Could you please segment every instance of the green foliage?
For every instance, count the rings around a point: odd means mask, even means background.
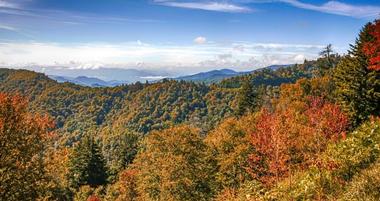
[[[355,45],[352,45],[349,55],[345,56],[334,71],[334,77],[337,89],[336,92],[339,102],[343,108],[351,117],[354,126],[358,125],[365,120],[371,115],[380,115],[380,71],[372,70],[368,69],[368,59],[363,50],[363,46],[366,42],[370,41],[372,37],[369,32],[369,28],[370,24],[367,24],[360,33],[356,41]]]
[[[334,69],[341,59],[341,57],[337,54],[332,53],[334,52],[331,44],[329,44],[320,52],[320,56],[322,56],[323,57],[316,60],[318,68],[316,69],[314,69],[314,73],[318,75],[323,76],[330,74],[333,69]]]
[[[348,186],[346,192],[345,192],[340,200],[345,201],[360,201],[358,200],[375,201],[380,200],[380,161],[379,161],[367,169],[364,170],[354,177],[352,181]]]
[[[197,84],[184,82],[170,81],[160,83],[151,85],[136,93],[127,103],[126,102],[128,111],[121,110],[114,120],[114,125],[126,125],[127,129],[141,133],[147,133],[152,130],[158,130],[167,128],[173,125],[191,121],[201,126],[207,124],[207,116],[211,113],[219,115],[228,115],[228,113],[216,112],[223,110],[230,110],[227,102],[226,108],[213,107],[212,102],[207,102],[206,97],[211,98],[209,94],[211,90],[208,86],[201,84]],[[222,101],[230,101],[230,99],[222,99]],[[230,96],[228,93],[226,96]]]
[[[252,84],[250,80],[246,80],[242,85],[239,92],[237,99],[238,103],[236,114],[241,116],[242,115],[247,112],[253,112],[259,108],[260,104],[260,95],[261,95],[259,91],[260,87],[256,87]]]
[[[125,130],[112,130],[108,129],[101,132],[103,133],[101,141],[102,152],[110,172],[110,176],[111,176],[110,180],[114,179],[113,177],[117,175],[120,171],[124,169],[130,164],[131,164],[137,153],[138,152],[139,142],[142,136],[136,133]]]
[[[340,143],[333,145],[331,145],[327,151],[327,159],[338,165],[338,169],[334,171],[339,177],[347,181],[349,181],[352,177],[363,169],[368,167],[371,164],[375,162],[380,155],[380,122],[379,119],[367,122],[362,125],[350,135],[350,137]]]
[[[92,187],[97,187],[97,186],[106,184],[107,180],[107,171],[103,157],[97,144],[92,137],[86,136],[74,147],[73,152],[70,156],[69,161],[69,168],[67,178],[69,182],[70,187],[75,190],[84,185],[88,185]]]
[[[218,87],[192,83],[172,81],[167,81],[151,84],[143,84],[139,83],[109,88],[96,88],[84,87],[68,83],[58,83],[41,74],[23,70],[0,69],[0,91],[14,93],[18,92],[31,100],[31,110],[40,113],[49,113],[55,121],[58,132],[61,136],[60,145],[69,146],[78,141],[86,133],[97,133],[101,136],[107,134],[108,130],[127,130],[144,134],[154,130],[164,129],[180,123],[189,123],[196,124],[205,132],[209,130],[222,119],[232,115],[234,110],[234,102],[237,91]]]
[[[261,196],[259,200],[334,200],[336,191],[343,187],[339,185],[339,181],[332,176],[331,172],[321,168],[313,167],[304,172],[299,172],[295,174],[290,178],[279,183],[274,188],[270,189]]]
[[[234,77],[223,80],[219,85],[225,88],[240,88],[244,82],[249,81],[255,86],[259,86],[263,85],[268,86],[279,86],[284,83],[293,83],[297,80],[301,78],[307,78],[312,77],[313,69],[318,68],[316,65],[316,62],[309,62],[305,61],[305,63],[301,65],[296,65],[288,67],[284,67],[276,70],[265,69],[261,69],[254,71],[249,75],[239,76]]]

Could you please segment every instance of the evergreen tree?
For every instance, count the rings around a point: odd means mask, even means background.
[[[324,48],[323,49],[320,53],[320,56],[322,56],[328,59],[329,61],[330,59],[330,55],[331,55],[333,51],[332,48],[332,46],[333,45],[329,44]]]
[[[319,54],[321,57],[316,60],[316,65],[315,63],[316,68],[313,73],[314,73],[314,77],[322,77],[328,75],[330,75],[332,70],[335,68],[342,58],[338,53],[334,53],[334,51],[331,44],[329,44],[324,48],[323,48],[321,52]]]
[[[108,129],[103,133],[102,138],[102,142],[101,146],[103,155],[109,169],[109,181],[112,181],[117,175],[118,172],[126,168],[130,164],[131,164],[137,153],[138,149],[138,145],[141,135],[121,128],[116,127]]]
[[[259,94],[257,89],[252,83],[250,79],[249,79],[245,81],[244,81],[240,89],[238,97],[238,106],[236,114],[240,116],[247,112],[251,112],[256,110],[259,106]]]
[[[371,22],[369,23],[361,31],[356,41],[355,45],[351,45],[351,49],[348,55],[344,57],[335,70],[334,75],[334,79],[336,83],[336,92],[339,102],[345,111],[348,112],[352,120],[353,126],[357,126],[361,122],[369,117],[369,115],[380,115],[380,72],[375,70],[369,69],[368,58],[363,51],[363,46],[374,38],[370,33]]]
[[[332,45],[330,44],[329,44],[318,54],[323,57],[317,60],[318,65],[318,76],[322,76],[326,74],[331,69],[335,66],[333,66],[332,58],[330,57],[335,56],[331,53],[333,53]]]
[[[85,136],[74,148],[73,152],[69,159],[69,169],[67,177],[71,188],[77,189],[79,187],[83,185],[88,185],[94,187],[101,185],[106,184],[107,178],[107,171],[103,157],[98,146],[93,137]]]

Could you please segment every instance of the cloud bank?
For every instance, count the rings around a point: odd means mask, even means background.
[[[210,11],[226,12],[231,13],[241,13],[250,12],[253,10],[252,9],[248,7],[235,4],[229,3],[226,1],[222,1],[220,2],[216,1],[212,2],[208,1],[202,1],[184,2],[180,1],[164,0],[156,0],[155,2],[159,5],[174,7],[189,9],[194,9]]]
[[[315,59],[323,46],[317,45],[303,45],[256,43],[241,42],[226,44],[207,43],[202,45],[185,45],[181,46],[169,45],[162,45],[147,44],[140,41],[120,44],[70,44],[48,43],[24,42],[6,42],[0,43],[0,66],[6,67],[41,66],[58,66],[62,67],[87,69],[91,68],[108,67],[131,68],[155,70],[165,70],[173,72],[179,72],[190,73],[207,70],[222,68],[232,68],[238,70],[250,70],[265,66],[276,64],[281,64],[302,63],[304,59]]]
[[[289,4],[296,7],[304,9],[316,11],[333,14],[339,15],[348,16],[359,18],[364,18],[379,17],[380,15],[380,7],[378,6],[360,5],[352,5],[345,3],[337,1],[329,1],[321,5],[316,5],[312,4],[304,3],[298,0],[280,0],[280,2],[288,3]]]

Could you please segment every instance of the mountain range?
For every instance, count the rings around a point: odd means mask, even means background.
[[[74,70],[60,69],[55,69],[54,71],[55,75],[49,74],[49,72],[45,72],[50,78],[55,80],[61,83],[65,82],[69,82],[83,86],[98,87],[111,87],[120,85],[124,84],[133,83],[138,81],[143,82],[147,81],[150,82],[154,82],[160,80],[164,78],[170,77],[169,74],[159,75],[161,73],[155,72],[144,71],[132,69],[104,68],[97,69],[78,69]],[[277,70],[277,69],[290,66],[291,65],[273,65],[262,68],[250,71],[235,71],[231,69],[227,69],[213,70],[190,75],[182,76],[173,78],[171,79],[178,80],[188,81],[195,82],[200,83],[200,82],[208,84],[217,83],[223,80],[231,77],[249,74],[255,71],[259,71],[264,69]],[[114,80],[110,80],[111,77]]]
[[[68,82],[83,86],[96,87],[110,87],[122,85],[128,83],[125,81],[116,81],[118,80],[105,81],[101,79],[93,77],[82,76],[74,77],[61,76],[49,75],[48,77],[60,83]]]
[[[240,71],[242,72],[235,71],[231,69],[225,69],[215,70],[204,72],[199,73],[191,75],[183,76],[175,78],[173,79],[178,80],[180,80],[196,82],[211,83],[216,83],[221,81],[224,79],[236,76],[249,74],[255,71],[259,71],[264,69],[275,70],[280,69],[278,68],[283,68],[291,66],[292,65],[273,65],[265,67],[250,71]]]

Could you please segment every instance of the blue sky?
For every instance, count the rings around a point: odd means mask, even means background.
[[[247,70],[273,64],[299,63],[306,59],[316,58],[321,48],[331,42],[337,52],[343,53],[347,50],[349,43],[353,43],[358,32],[365,23],[378,18],[380,11],[380,1],[368,0],[321,1],[293,0],[187,0],[183,1],[177,0],[0,0],[0,66],[19,66],[38,65],[49,67],[86,68],[111,67],[151,69],[163,69],[168,71],[189,73],[218,68],[233,68],[237,70]]]

